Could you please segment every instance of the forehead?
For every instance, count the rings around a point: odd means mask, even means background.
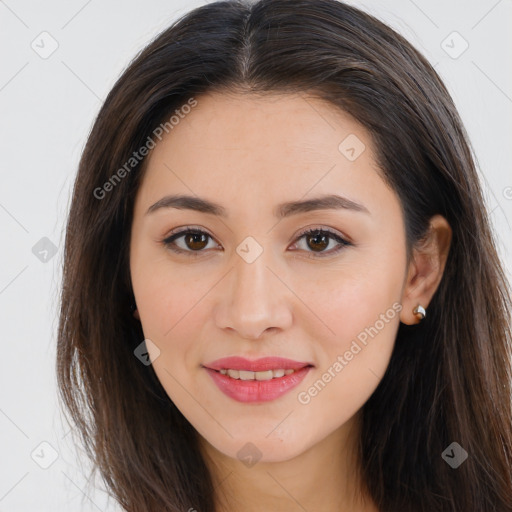
[[[150,153],[140,195],[144,204],[168,191],[180,192],[218,198],[219,202],[228,203],[242,199],[246,205],[256,208],[261,201],[271,197],[277,203],[288,197],[295,199],[305,196],[310,190],[312,194],[343,193],[348,197],[375,185],[375,180],[380,180],[374,158],[370,134],[354,118],[327,102],[304,94],[264,94],[207,93],[196,97],[197,105],[179,120]],[[353,154],[346,155],[347,144],[357,150],[356,159]]]
[[[268,93],[264,94],[208,93],[196,98],[197,104],[190,113],[184,116],[168,135],[167,139],[175,139],[169,143],[173,145],[185,143],[193,139],[196,147],[211,151],[220,150],[224,153],[229,151],[238,156],[238,152],[250,151],[251,157],[259,157],[264,160],[269,151],[283,158],[287,156],[291,158],[298,154],[327,158],[338,155],[339,136],[357,132],[366,139],[368,136],[363,127],[349,115],[328,102],[303,94],[288,94]]]

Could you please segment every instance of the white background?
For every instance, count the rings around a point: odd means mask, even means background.
[[[109,503],[104,492],[86,487],[84,473],[87,468],[76,461],[81,452],[73,444],[57,405],[54,368],[58,297],[66,215],[80,154],[103,99],[132,57],[156,35],[180,15],[205,2],[168,0],[138,1],[88,0],[49,0],[43,3],[32,0],[0,0],[0,44],[2,59],[0,69],[1,166],[0,209],[1,250],[0,279],[1,348],[0,369],[0,512],[35,511],[67,512],[118,511],[112,499]],[[510,279],[511,274],[512,162],[512,57],[512,0],[433,1],[419,0],[376,0],[350,3],[372,13],[406,36],[433,64],[448,86],[468,131],[476,155],[491,218],[497,233],[499,249]],[[45,30],[58,42],[58,49],[45,60],[30,47]],[[55,256],[45,263],[34,255],[31,248],[45,236],[58,248]],[[452,34],[456,30],[470,46],[456,60],[441,47],[457,53],[464,42]],[[50,443],[58,458],[45,470],[33,460],[51,462],[52,449],[40,442]]]

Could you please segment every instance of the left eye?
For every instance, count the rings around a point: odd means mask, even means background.
[[[309,241],[305,243],[308,247],[316,250],[306,251],[315,254],[312,256],[306,256],[314,258],[336,253],[344,248],[353,244],[336,233],[325,229],[316,228],[309,229],[299,235],[295,241],[299,241],[303,238]],[[208,244],[208,239],[214,239],[206,232],[196,228],[187,228],[173,234],[162,241],[163,245],[177,253],[187,253],[192,256],[198,256],[203,253]],[[325,250],[332,241],[338,242],[338,246],[328,251]],[[185,246],[181,248],[175,241],[183,238]]]
[[[338,253],[340,251],[345,247],[353,244],[336,233],[329,230],[317,228],[312,229],[309,229],[298,236],[297,241],[305,237],[307,247],[320,249],[320,251],[312,250],[313,256],[308,256],[306,257],[314,258],[327,256]],[[328,251],[324,250],[331,241],[337,242],[337,246]]]

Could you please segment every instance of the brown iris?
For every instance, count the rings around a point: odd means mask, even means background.
[[[311,249],[315,249],[315,247],[321,251],[325,249],[328,246],[329,242],[329,237],[324,234],[320,233],[316,234],[306,236],[308,240],[313,240],[313,244],[308,241],[308,245]]]
[[[190,249],[197,250],[202,250],[207,245],[208,239],[207,241],[208,235],[204,234],[194,233],[189,233],[183,236],[186,244]]]

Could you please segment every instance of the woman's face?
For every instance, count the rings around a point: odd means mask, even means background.
[[[248,454],[267,462],[289,460],[348,427],[379,383],[388,365],[396,336],[407,269],[404,225],[399,199],[378,174],[370,135],[352,118],[320,100],[300,95],[228,95],[217,93],[196,97],[197,105],[184,113],[149,155],[147,170],[136,199],[130,249],[130,268],[135,299],[153,367],[167,394],[209,445],[231,458],[242,458]],[[270,361],[260,366],[261,374],[246,373],[249,363],[241,363],[242,373],[225,374],[208,368],[218,359],[238,356],[250,361],[275,357],[290,359],[305,369],[280,376],[293,363]],[[147,210],[164,197],[184,195],[218,204],[225,215],[188,208],[186,203]],[[310,210],[307,202],[335,194],[346,199],[327,202]],[[218,363],[218,368],[239,368],[236,361]],[[163,240],[183,231],[166,247]],[[330,233],[303,234],[310,228]],[[303,201],[304,206],[280,206]]]

